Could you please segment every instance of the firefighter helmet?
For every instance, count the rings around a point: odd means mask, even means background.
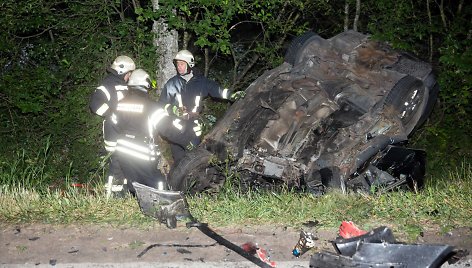
[[[195,62],[193,54],[190,51],[186,50],[182,50],[178,52],[174,58],[174,61],[178,60],[185,61],[188,65],[191,69],[192,68],[195,66]]]
[[[143,87],[147,89],[149,89],[151,84],[150,81],[150,77],[148,73],[142,69],[135,69],[131,74],[128,82],[128,86],[133,87]]]
[[[118,56],[114,61],[111,66],[112,69],[116,71],[119,75],[125,74],[136,69],[135,63],[134,62],[130,57],[121,55],[123,56]]]

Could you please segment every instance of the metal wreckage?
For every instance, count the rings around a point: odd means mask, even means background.
[[[179,216],[191,219],[187,227],[196,227],[213,239],[261,267],[273,267],[273,263],[255,257],[214,232],[205,224],[199,222],[190,215],[183,193],[217,189],[225,179],[218,165],[229,160],[231,168],[238,172],[242,184],[263,186],[285,185],[320,195],[330,188],[339,188],[343,191],[386,191],[399,187],[422,188],[424,180],[426,157],[425,151],[406,147],[408,138],[428,117],[436,101],[439,88],[432,71],[431,65],[407,53],[396,51],[384,43],[372,40],[369,36],[353,31],[346,31],[326,40],[311,31],[294,39],[288,48],[284,63],[272,70],[266,72],[245,89],[245,96],[233,104],[197,148],[187,153],[170,175],[169,180],[171,190],[159,190],[133,183],[141,208],[145,214],[156,218],[171,228],[175,228]],[[337,240],[332,242],[338,254],[323,252],[312,255],[309,267],[438,267],[452,254],[451,246],[408,245],[395,242],[390,230],[380,228],[350,239]]]
[[[426,155],[424,151],[405,147],[409,137],[428,117],[436,101],[439,88],[434,76],[431,65],[403,52],[397,52],[384,43],[373,41],[366,35],[352,31],[346,31],[326,40],[311,31],[295,39],[288,48],[284,63],[272,70],[266,72],[245,89],[245,96],[233,104],[204,139],[198,148],[189,152],[179,163],[170,175],[169,182],[174,190],[185,191],[201,191],[219,187],[224,179],[219,164],[229,160],[231,168],[237,171],[243,185],[271,186],[281,184],[307,190],[319,196],[331,187],[340,188],[344,191],[355,190],[370,191],[374,188],[386,190],[401,186],[422,187],[425,170]]]

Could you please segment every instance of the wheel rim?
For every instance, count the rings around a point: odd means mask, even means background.
[[[399,117],[404,125],[408,125],[408,124],[414,117],[418,111],[420,109],[423,98],[424,91],[419,87],[413,87],[415,88],[411,91],[410,91],[407,97],[403,103],[399,112]]]

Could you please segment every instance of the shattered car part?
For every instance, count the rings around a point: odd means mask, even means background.
[[[319,252],[313,255],[310,260],[310,268],[364,267],[400,268],[415,267],[422,267],[435,268],[439,267],[454,255],[454,247],[447,245],[434,245],[397,243],[392,232],[389,228],[382,226],[362,235],[346,239],[337,239],[332,242],[333,246],[338,254],[325,251]]]
[[[354,261],[349,257],[332,253],[331,252],[323,251],[324,252],[319,252],[313,255],[310,259],[309,268],[347,268],[351,267],[360,268],[407,268],[406,264],[398,263],[380,263],[372,262]]]
[[[188,216],[188,208],[182,192],[176,191],[160,190],[140,184],[136,182],[131,183],[136,191],[137,198],[142,212],[146,215],[158,219],[161,223],[165,223],[170,228],[176,228],[177,217],[182,216]]]
[[[362,230],[358,227],[351,221],[342,221],[342,222],[339,228],[339,234],[342,238],[346,239],[348,238],[357,237],[365,234],[369,232]]]
[[[404,147],[409,137],[428,117],[436,100],[439,89],[430,65],[406,53],[396,51],[386,44],[372,40],[366,35],[352,31],[346,31],[327,40],[311,32],[294,39],[287,52],[284,63],[260,76],[245,91],[245,96],[234,103],[206,136],[197,149],[189,152],[172,171],[169,179],[172,189],[200,191],[219,186],[224,178],[217,164],[230,160],[231,167],[239,173],[241,181],[249,184],[272,185],[277,183],[307,190],[316,195],[322,194],[330,187],[371,192],[373,188],[387,190],[401,186],[420,187],[424,184],[425,152]]]
[[[332,241],[332,245],[339,254],[346,256],[352,257],[356,252],[358,247],[361,242],[380,243],[394,243],[396,242],[392,232],[388,227],[382,227],[375,228],[375,229],[365,234],[359,236],[346,239],[337,239]]]
[[[379,263],[398,262],[406,265],[406,267],[439,267],[447,261],[453,252],[453,247],[448,245],[431,245],[409,244],[372,243],[361,242],[358,247],[356,252],[352,257],[354,261],[367,261]]]
[[[214,240],[219,244],[224,246],[257,265],[264,268],[275,267],[275,262],[269,260],[265,251],[258,249],[257,253],[258,257],[251,255],[242,248],[234,244],[215,232],[205,223],[198,222],[189,211],[187,202],[182,192],[178,191],[160,190],[140,184],[136,182],[132,183],[136,191],[138,202],[143,213],[148,216],[158,219],[161,223],[165,223],[171,229],[176,228],[177,224],[177,217],[187,217],[191,221],[186,223],[187,228],[196,227],[203,233]],[[150,246],[137,256],[140,257],[146,253],[152,246]]]
[[[251,242],[247,242],[243,244],[242,243],[241,247],[244,251],[252,255],[256,255],[259,259],[272,267],[276,267],[276,263],[275,262],[270,260],[270,256],[266,250],[260,247],[255,243]]]
[[[292,252],[293,255],[298,258],[299,257],[305,253],[310,249],[315,247],[315,240],[317,240],[317,239],[312,233],[308,232],[306,232],[302,230],[300,233],[300,237]]]

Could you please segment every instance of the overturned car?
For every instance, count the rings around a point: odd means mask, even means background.
[[[395,51],[384,43],[371,40],[368,36],[354,31],[346,31],[326,40],[311,31],[294,39],[289,47],[283,64],[259,77],[245,91],[245,97],[234,103],[206,136],[200,146],[186,155],[169,176],[169,182],[172,189],[182,191],[188,190],[201,191],[218,187],[225,180],[223,163],[237,171],[238,177],[243,184],[264,186],[283,185],[307,190],[315,194],[323,194],[329,186],[344,190],[387,190],[401,186],[422,187],[425,171],[425,151],[405,147],[409,136],[427,119],[436,100],[439,89],[433,74],[431,65],[406,53]]]

